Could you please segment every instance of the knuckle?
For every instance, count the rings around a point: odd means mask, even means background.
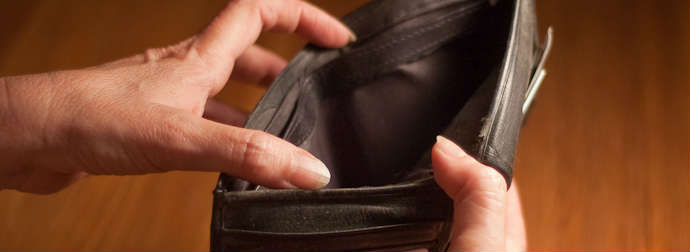
[[[493,188],[502,192],[504,192],[508,189],[504,178],[495,168],[480,164],[483,171],[482,175],[480,178],[483,185],[487,188]]]
[[[505,200],[504,193],[500,191],[488,190],[478,190],[469,195],[466,199],[470,202],[475,206],[488,212],[498,212],[505,208]]]
[[[155,62],[161,59],[165,56],[166,53],[165,48],[148,48],[150,49],[146,49],[144,54],[146,62]]]
[[[268,151],[273,144],[274,140],[268,134],[258,131],[250,131],[244,141],[241,155],[242,157],[240,164],[240,169],[244,172],[253,177],[268,177],[273,176],[273,167],[280,162],[279,157],[269,151]]]
[[[176,73],[181,76],[178,81],[185,87],[191,87],[195,88],[202,94],[217,94],[222,88],[227,80],[228,71],[217,67],[213,67],[203,61],[194,61],[176,70]]]
[[[156,48],[149,48],[144,51],[144,56],[145,62],[156,62],[162,60],[171,58],[189,62],[199,62],[202,60],[196,48],[196,43],[198,39],[196,35],[190,37],[175,44],[169,46]]]
[[[502,176],[492,168],[484,165],[482,174],[475,179],[468,181],[466,185],[456,192],[455,199],[462,199],[464,194],[465,199],[473,203],[478,207],[489,210],[503,209],[505,205],[506,186]]]
[[[255,11],[258,13],[265,28],[269,29],[277,24],[278,20],[278,14],[276,8],[275,10],[275,6],[264,1],[258,2],[259,1],[255,2],[255,3],[253,11]]]
[[[230,2],[233,4],[244,6],[250,6],[256,4],[257,1],[255,0],[234,0]]]
[[[232,4],[234,8],[235,7],[251,13],[260,13],[263,5],[263,1],[249,0],[236,0],[231,3]]]

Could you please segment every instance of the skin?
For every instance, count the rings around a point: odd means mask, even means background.
[[[526,239],[525,226],[517,186],[514,181],[510,189],[506,191],[506,182],[502,175],[496,170],[481,163],[466,153],[458,146],[440,135],[432,150],[432,164],[436,181],[446,193],[453,199],[454,205],[452,235],[449,251],[526,251]]]
[[[176,170],[197,170],[220,171],[274,188],[319,188],[328,182],[329,174],[322,162],[293,145],[263,132],[235,127],[244,121],[244,115],[210,99],[221,90],[229,78],[255,82],[270,82],[286,64],[283,59],[253,44],[262,31],[278,31],[298,34],[323,47],[341,47],[351,40],[350,30],[328,14],[302,1],[231,1],[203,32],[170,47],[150,49],[144,53],[103,65],[82,69],[3,78],[0,83],[0,157],[3,161],[0,177],[2,187],[28,192],[49,193],[60,190],[87,174],[138,174]],[[204,113],[208,117],[231,125],[227,125],[203,118]]]
[[[146,174],[176,170],[196,170],[222,172],[271,188],[319,188],[328,183],[330,176],[323,163],[307,152],[270,134],[240,127],[246,119],[246,115],[213,99],[229,79],[265,84],[270,83],[286,65],[285,60],[253,44],[262,31],[277,31],[297,34],[323,47],[338,48],[356,39],[350,30],[334,18],[313,6],[298,0],[237,0],[231,1],[204,31],[170,47],[149,49],[141,54],[90,68],[0,78],[0,188],[42,194],[57,192],[87,175],[107,174],[116,175]],[[432,152],[432,161],[438,183],[455,201],[453,235],[450,250],[525,250],[524,226],[516,185],[506,192],[505,180],[493,169],[485,166],[464,153],[457,145],[440,137]]]

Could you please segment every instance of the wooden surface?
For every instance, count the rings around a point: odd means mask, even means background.
[[[542,31],[548,24],[555,28],[555,45],[547,65],[548,75],[521,135],[516,167],[516,178],[522,189],[530,250],[688,250],[690,245],[689,154],[690,102],[688,1],[539,1],[538,14]],[[6,190],[0,192],[0,250],[208,250],[212,191],[217,173],[173,172],[164,174],[126,177],[102,176],[88,178],[57,194],[45,196],[30,195]],[[90,66],[140,52],[146,48],[171,44],[197,32],[225,5],[224,1],[144,1],[126,0],[92,1],[78,0],[46,1],[0,1],[0,76],[30,73]],[[228,103],[250,111],[264,90],[250,84],[232,83],[219,95]],[[261,37],[260,43],[289,59],[304,45],[304,41],[290,36],[271,34]],[[317,4],[339,17],[364,1],[323,1]]]

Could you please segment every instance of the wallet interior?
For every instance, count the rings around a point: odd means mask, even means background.
[[[449,0],[377,0],[344,17],[343,22],[356,32],[359,40],[341,49],[324,49],[310,45],[300,52],[273,83],[253,112],[245,127],[269,132],[307,150],[323,161],[331,172],[331,181],[325,190],[270,190],[222,173],[215,191],[211,246],[214,251],[240,250],[249,251],[331,251],[386,250],[401,251],[417,248],[428,248],[432,251],[446,250],[450,238],[452,213],[452,201],[433,180],[430,167],[430,150],[437,134],[444,134],[460,145],[471,155],[501,171],[509,182],[512,175],[512,155],[506,150],[512,151],[522,117],[518,110],[529,74],[533,52],[530,27],[535,24],[533,19],[520,17],[519,13],[529,13],[531,1]]]
[[[310,151],[329,167],[332,177],[328,188],[343,188],[397,184],[410,180],[417,173],[429,168],[428,155],[437,135],[444,131],[473,95],[492,96],[479,99],[492,100],[493,92],[477,92],[480,86],[487,85],[486,90],[491,90],[496,81],[487,81],[500,67],[507,43],[510,14],[508,4],[493,6],[488,1],[469,1],[463,8],[452,7],[442,8],[386,26],[339,51],[337,57],[313,69],[309,74],[299,78],[287,93],[265,130]],[[489,102],[478,108],[473,108],[472,118],[463,118],[464,121],[479,122],[488,114]],[[481,127],[468,127],[463,135],[478,136]]]

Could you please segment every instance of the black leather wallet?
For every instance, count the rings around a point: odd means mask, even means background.
[[[539,44],[533,0],[378,0],[365,5],[342,19],[357,35],[359,40],[341,49],[324,49],[309,45],[293,59],[268,90],[249,118],[246,127],[265,131],[278,136],[310,152],[324,162],[332,174],[331,182],[326,188],[318,190],[273,190],[222,174],[215,189],[211,230],[211,250],[266,251],[326,251],[430,249],[434,251],[446,249],[449,242],[452,211],[452,202],[434,181],[430,161],[430,150],[438,133],[452,139],[480,161],[498,170],[510,185],[514,151],[524,115],[544,73],[541,66],[550,44],[550,31],[545,46]]]

